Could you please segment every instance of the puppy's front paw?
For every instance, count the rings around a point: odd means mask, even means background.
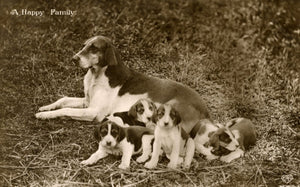
[[[117,167],[120,169],[121,169],[125,170],[129,168],[129,166],[122,163]]]
[[[188,164],[189,163],[184,163],[183,166],[184,169],[189,169],[191,165],[190,163]]]
[[[220,160],[224,162],[229,163],[232,161],[232,158],[227,156],[222,156],[221,155]]]
[[[219,158],[218,156],[212,155],[207,155],[206,158],[208,160],[213,160]]]
[[[142,155],[141,156],[136,159],[136,160],[138,163],[142,163],[146,161],[146,160],[149,158]]]
[[[146,168],[151,169],[155,168],[157,164],[153,163],[155,162],[148,161],[150,162],[146,162],[144,166]]]
[[[177,163],[169,162],[167,166],[168,168],[172,169],[176,169],[177,165]]]
[[[85,160],[79,163],[82,165],[91,165],[95,163],[95,162],[92,161],[88,159],[86,160]]]

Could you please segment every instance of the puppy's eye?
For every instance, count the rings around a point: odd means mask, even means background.
[[[96,46],[92,45],[91,45],[88,50],[89,50],[89,52],[93,53],[97,53],[99,50]]]
[[[137,112],[137,113],[142,114],[144,113],[144,108],[142,104],[140,104],[142,103],[138,104],[136,108]]]
[[[114,129],[111,130],[111,135],[114,136],[116,136],[118,134],[118,130]]]
[[[164,116],[164,111],[160,111],[159,113],[158,111],[158,117],[161,118]]]
[[[107,134],[107,129],[103,128],[105,129],[101,129],[100,132],[100,134],[103,135]]]
[[[152,111],[154,110],[154,107],[151,103],[149,106],[149,110]]]
[[[230,143],[231,141],[231,140],[228,134],[226,133],[222,133],[219,137],[220,141],[227,143]]]

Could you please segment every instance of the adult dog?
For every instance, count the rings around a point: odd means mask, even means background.
[[[40,119],[48,119],[60,117],[69,117],[78,120],[91,121],[95,119],[101,121],[106,115],[118,112],[128,111],[132,105],[140,99],[147,98],[159,103],[169,103],[178,111],[182,119],[182,126],[188,134],[193,127],[200,119],[209,118],[209,114],[206,106],[197,92],[179,83],[173,81],[151,77],[135,71],[125,66],[121,60],[120,56],[116,49],[108,38],[101,36],[97,36],[87,40],[84,44],[83,49],[78,52],[73,58],[76,62],[77,60],[82,68],[89,69],[84,78],[84,88],[85,98],[64,97],[60,99],[52,104],[39,108],[39,112],[35,116]]]

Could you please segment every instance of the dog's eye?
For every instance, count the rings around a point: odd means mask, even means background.
[[[231,141],[231,140],[228,134],[226,133],[222,133],[219,137],[220,141],[227,143],[230,143]]]
[[[102,135],[106,135],[107,133],[107,129],[103,128],[105,129],[101,129],[100,134]]]
[[[97,53],[98,52],[98,48],[96,46],[92,45],[89,47],[89,51],[92,53]]]
[[[160,118],[162,118],[164,115],[164,111],[160,111],[160,113],[159,111],[157,116]]]
[[[151,103],[149,106],[149,110],[152,111],[154,110],[154,107]]]
[[[144,113],[144,108],[142,104],[138,104],[136,110],[137,108],[137,113],[142,114]]]
[[[114,129],[111,130],[111,135],[114,136],[116,136],[118,134],[118,130]]]

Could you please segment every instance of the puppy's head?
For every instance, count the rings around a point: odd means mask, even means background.
[[[211,135],[209,141],[209,145],[213,147],[212,153],[221,153],[223,154],[224,152],[233,151],[237,149],[238,146],[239,148],[239,143],[235,138],[231,131],[230,130],[224,127],[221,127]]]
[[[124,140],[125,134],[124,129],[118,125],[116,123],[105,118],[100,124],[101,125],[97,126],[94,133],[95,137],[99,143],[103,146],[108,148],[112,148],[116,146],[123,138]]]
[[[141,99],[135,103],[130,109],[128,113],[131,116],[138,121],[142,122],[146,124],[150,122],[151,122],[153,114],[154,114],[157,109],[155,105],[151,100],[147,99]]]
[[[101,36],[96,36],[87,40],[84,44],[84,46],[78,53],[73,56],[73,60],[75,61],[79,61],[79,63],[82,68],[101,67],[101,68],[110,65],[117,65],[120,57],[119,57],[118,53],[112,44],[112,43],[108,38]]]
[[[153,122],[158,126],[162,128],[170,128],[178,126],[181,121],[181,118],[179,114],[171,105],[165,104],[159,107],[156,112],[153,116]]]

